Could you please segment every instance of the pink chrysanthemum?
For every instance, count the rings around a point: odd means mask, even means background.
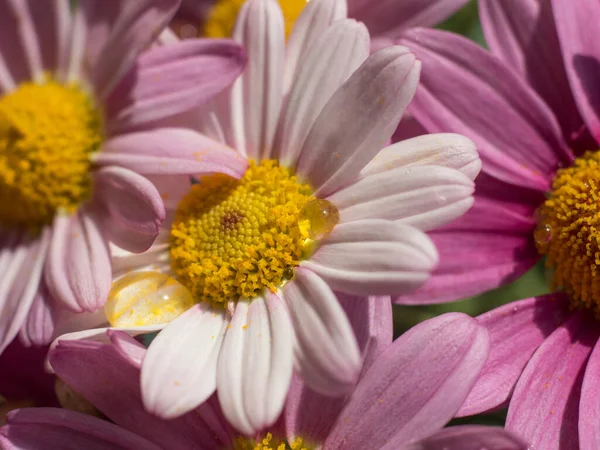
[[[472,179],[480,169],[473,143],[459,135],[427,135],[384,148],[417,87],[420,64],[408,49],[396,45],[369,56],[369,36],[364,26],[352,20],[335,20],[329,0],[313,0],[302,12],[286,46],[281,10],[275,0],[251,0],[242,7],[233,37],[248,49],[248,68],[227,92],[214,100],[215,109],[196,125],[218,141],[235,149],[250,165],[240,182],[222,176],[201,178],[171,177],[156,183],[166,203],[169,228],[149,252],[141,256],[117,255],[116,267],[124,272],[157,267],[175,276],[192,294],[190,299],[178,289],[168,310],[161,303],[159,315],[116,307],[112,324],[139,333],[140,316],[152,317],[154,324],[177,308],[190,309],[167,325],[150,346],[142,370],[142,393],[147,410],[170,419],[192,410],[216,390],[225,415],[239,431],[249,434],[273,423],[281,411],[294,367],[315,390],[330,395],[342,395],[353,387],[361,365],[355,336],[337,297],[400,294],[420,286],[436,264],[436,250],[423,232],[457,218],[471,206]],[[150,284],[150,274],[124,276],[116,285],[130,304],[128,279]],[[64,336],[68,338],[105,334],[102,329]]]
[[[190,152],[165,151],[152,153],[147,148],[148,139],[168,141],[174,136],[194,134],[184,130],[152,129],[142,136],[134,131],[163,118],[198,106],[233,81],[245,63],[242,49],[233,42],[196,40],[139,54],[157,37],[179,7],[179,0],[109,1],[79,1],[72,12],[69,0],[20,2],[0,0],[0,352],[18,334],[26,345],[49,343],[62,311],[94,311],[104,304],[112,282],[109,241],[134,252],[144,252],[153,242],[166,213],[159,192],[144,175],[224,172],[236,177],[244,173],[245,162],[219,154],[199,160]],[[196,143],[206,142],[199,136]]]
[[[399,300],[414,303],[450,300],[478,293],[515,279],[545,256],[553,289],[564,292],[510,303],[478,318],[491,331],[492,351],[481,377],[459,414],[475,414],[509,403],[506,427],[528,439],[535,449],[600,449],[600,411],[597,400],[600,360],[600,284],[597,277],[600,251],[600,152],[600,118],[599,109],[600,49],[596,24],[600,14],[600,4],[593,2],[480,1],[484,32],[494,56],[459,36],[432,30],[409,31],[402,42],[412,46],[428,68],[414,102],[412,113],[431,131],[456,131],[472,137],[480,150],[484,173],[478,178],[473,209],[454,223],[431,234],[440,251],[441,266],[424,288]]]
[[[76,341],[62,342],[50,353],[50,360],[58,375],[105,414],[113,423],[71,411],[51,408],[20,409],[7,417],[7,425],[0,429],[0,444],[10,448],[40,448],[40,443],[45,450],[80,448],[159,449],[248,450],[279,447],[280,443],[287,442],[286,448],[331,450],[335,449],[470,450],[524,450],[528,447],[517,438],[499,428],[478,426],[459,426],[442,429],[464,400],[485,361],[489,346],[488,334],[476,321],[463,314],[447,314],[422,323],[391,344],[391,307],[383,308],[377,299],[350,302],[349,316],[361,335],[364,364],[358,383],[346,398],[335,400],[315,394],[296,379],[289,393],[284,414],[276,425],[251,437],[241,436],[226,423],[214,398],[180,418],[170,421],[163,421],[147,413],[140,397],[139,372],[146,350],[125,333],[108,331],[111,343]]]

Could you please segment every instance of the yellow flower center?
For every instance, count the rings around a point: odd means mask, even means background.
[[[237,17],[239,11],[246,0],[217,0],[209,11],[204,27],[204,36],[214,38],[226,38],[231,37]],[[282,10],[284,20],[286,37],[290,35],[293,26],[304,8],[310,0],[277,0]]]
[[[547,257],[546,265],[553,270],[552,281],[552,289],[563,289],[571,296],[573,306],[584,306],[593,309],[600,314],[600,214],[600,152],[588,152],[583,156],[577,159],[573,166],[559,170],[553,182],[551,194],[539,210],[539,221],[534,236],[539,252]]]
[[[274,291],[294,275],[294,269],[304,255],[312,236],[324,237],[339,220],[339,214],[330,213],[330,208],[310,208],[311,203],[323,201],[313,199],[311,186],[300,183],[290,171],[273,160],[267,160],[257,164],[252,162],[243,178],[238,180],[219,174],[203,178],[199,184],[193,185],[190,191],[179,204],[171,230],[170,241],[171,268],[178,278],[192,293],[196,300],[209,302],[215,305],[242,298],[251,299],[267,289]],[[311,222],[301,229],[298,222]],[[325,213],[329,213],[325,221],[321,215]]]
[[[157,272],[133,272],[122,277],[113,284],[104,309],[107,319],[112,326],[119,327],[133,327],[170,322],[195,304],[190,292],[176,280],[164,274]]]
[[[304,444],[302,438],[296,438],[292,441],[280,439],[275,439],[271,433],[267,433],[264,438],[258,440],[239,437],[234,441],[233,450],[314,450],[316,447]]]
[[[89,196],[91,191],[90,156],[101,144],[101,120],[99,112],[85,93],[76,85],[62,85],[48,77],[43,84],[23,83],[14,91],[0,98],[0,224],[6,226],[20,226],[35,230],[50,223],[58,210],[72,211]]]

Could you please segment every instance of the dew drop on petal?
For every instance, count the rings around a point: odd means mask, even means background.
[[[546,224],[541,224],[536,227],[534,234],[534,239],[538,245],[542,245],[547,244],[551,240],[552,236],[552,229],[550,225]]]
[[[171,321],[194,305],[194,300],[189,290],[173,278],[165,274],[157,272],[135,272],[126,275],[114,282],[104,309],[107,318],[111,325],[117,327],[125,327],[140,326],[164,323]]]
[[[302,236],[314,240],[320,240],[329,235],[334,228],[338,223],[340,219],[340,215],[336,206],[332,203],[323,199],[314,199],[306,203],[300,213],[298,223]]]

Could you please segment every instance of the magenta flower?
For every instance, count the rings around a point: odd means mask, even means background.
[[[241,436],[226,424],[213,399],[188,414],[171,421],[162,421],[146,413],[139,394],[139,370],[145,349],[123,332],[108,332],[112,344],[80,341],[62,341],[50,355],[50,360],[58,375],[100,409],[114,424],[66,410],[46,408],[23,409],[9,414],[7,425],[0,429],[0,443],[7,449],[35,449],[42,445],[45,450],[74,448],[74,441],[80,448],[163,449],[195,448],[209,450],[260,448],[256,444],[265,438],[267,448],[276,448],[283,438],[301,448],[330,450],[335,449],[471,450],[523,450],[527,448],[520,440],[500,429],[475,426],[463,426],[441,429],[453,415],[469,391],[486,358],[489,344],[486,331],[472,319],[462,314],[447,314],[420,324],[391,344],[391,328],[380,324],[390,323],[390,307],[382,310],[378,301],[370,300],[367,308],[365,301],[353,302],[356,307],[348,311],[355,324],[362,327],[361,340],[364,361],[363,374],[351,394],[345,399],[334,401],[308,390],[296,379],[289,395],[284,415],[275,427],[250,438]]]
[[[313,389],[335,396],[344,395],[354,384],[360,370],[359,352],[351,327],[337,299],[344,296],[399,295],[421,286],[436,263],[436,252],[423,231],[451,221],[471,207],[472,179],[479,172],[479,161],[473,143],[461,136],[445,134],[425,136],[385,147],[417,86],[420,65],[408,49],[396,45],[370,55],[369,40],[365,27],[351,19],[335,20],[330,0],[313,0],[302,12],[286,45],[281,9],[274,0],[251,0],[243,6],[233,36],[248,50],[248,67],[231,88],[214,100],[214,110],[194,125],[249,160],[249,168],[240,182],[222,177],[203,177],[198,184],[186,177],[171,177],[157,186],[165,198],[169,220],[156,244],[144,255],[116,254],[116,268],[146,271],[155,267],[177,278],[193,294],[180,304],[179,318],[140,314],[128,306],[125,324],[110,320],[115,327],[134,333],[148,331],[148,317],[165,328],[150,345],[141,373],[144,402],[149,411],[166,418],[174,418],[196,407],[217,390],[224,415],[240,430],[248,434],[273,424],[281,412],[294,368]],[[103,328],[60,337],[71,339],[106,334]],[[259,401],[269,391],[267,405]]]
[[[166,212],[158,191],[146,175],[200,173],[221,171],[237,177],[244,172],[245,162],[236,157],[210,152],[201,162],[190,151],[176,149],[177,139],[186,141],[189,147],[204,148],[205,140],[190,131],[152,128],[152,123],[201,104],[230,84],[244,67],[245,57],[241,48],[233,42],[198,40],[160,48],[138,55],[157,37],[179,7],[179,0],[109,1],[81,1],[72,13],[69,0],[19,2],[0,0],[0,270],[0,352],[18,334],[26,345],[49,343],[59,311],[93,311],[103,305],[111,285],[110,241],[133,252],[143,252],[153,243]],[[152,154],[158,145],[148,148],[148,142],[158,142],[169,148]],[[135,131],[143,127],[149,130],[143,136]]]
[[[599,409],[598,404],[600,353],[598,315],[600,308],[600,288],[597,271],[600,237],[599,185],[600,95],[597,86],[600,63],[600,47],[593,37],[599,35],[594,20],[600,17],[600,5],[594,2],[526,1],[481,2],[482,24],[494,56],[469,41],[453,34],[423,29],[408,32],[403,41],[414,49],[425,67],[412,112],[429,131],[456,131],[472,137],[481,153],[483,174],[477,181],[475,206],[463,218],[431,234],[441,254],[441,265],[426,286],[398,301],[410,303],[445,301],[476,294],[515,279],[544,256],[552,278],[552,287],[562,293],[513,302],[478,318],[490,331],[492,350],[482,375],[458,415],[474,414],[509,404],[506,428],[525,437],[536,449],[600,449]]]

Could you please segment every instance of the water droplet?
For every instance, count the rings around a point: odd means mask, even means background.
[[[126,275],[114,282],[104,309],[107,318],[112,326],[121,327],[139,326],[163,323],[171,321],[195,304],[190,292],[176,280],[168,275],[157,272],[135,272]]]
[[[315,240],[320,240],[327,236],[332,231],[339,221],[340,217],[337,207],[332,203],[323,199],[315,199],[308,202],[300,212],[298,224],[303,237]]]
[[[541,224],[536,227],[534,234],[534,238],[537,244],[540,245],[547,244],[551,240],[552,236],[552,227],[548,224]]]

